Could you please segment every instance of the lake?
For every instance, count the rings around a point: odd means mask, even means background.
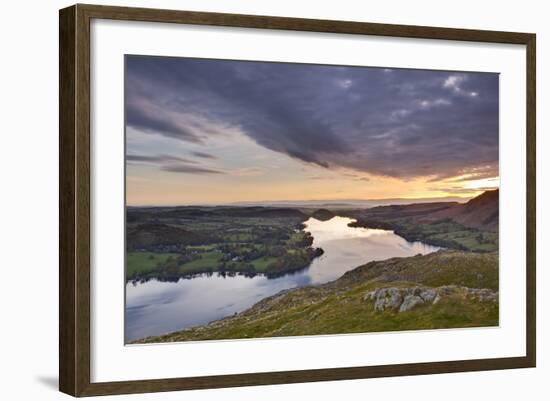
[[[312,247],[321,247],[325,251],[323,255],[312,262],[308,268],[292,274],[270,279],[260,275],[251,278],[242,276],[224,277],[215,274],[210,276],[202,275],[191,278],[183,278],[176,282],[161,282],[154,279],[144,283],[126,283],[125,337],[127,342],[153,335],[157,335],[203,324],[243,311],[262,299],[285,289],[325,283],[337,279],[347,271],[373,260],[382,260],[394,257],[403,257],[434,252],[440,248],[417,242],[409,242],[392,231],[348,226],[353,219],[337,216],[329,220],[321,221],[311,218],[305,222],[305,231],[309,231],[314,238]]]

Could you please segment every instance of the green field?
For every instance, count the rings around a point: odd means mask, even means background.
[[[264,272],[268,270],[268,266],[272,263],[273,263],[278,259],[275,257],[265,256],[267,257],[263,257],[253,260],[252,263],[256,271],[260,272]]]
[[[192,273],[208,271],[215,271],[220,261],[221,257],[220,252],[212,251],[208,251],[210,252],[201,253],[198,258],[194,260],[181,265],[180,268],[181,273]]]
[[[164,264],[169,257],[176,257],[178,254],[170,253],[137,252],[129,252],[126,256],[126,271],[127,277],[133,277],[140,274],[150,273],[156,269],[158,265]]]
[[[308,266],[313,259],[321,254],[323,250],[316,250],[311,247],[313,240],[310,234],[301,230],[303,222],[310,217],[298,210],[287,208],[239,207],[181,207],[179,208],[136,208],[129,211],[127,217],[127,279],[136,281],[154,278],[173,281],[185,276],[189,276],[201,273],[242,274],[248,275],[263,274],[275,276],[298,270]]]

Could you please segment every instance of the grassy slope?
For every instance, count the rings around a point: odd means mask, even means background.
[[[494,191],[487,191],[464,204],[453,202],[419,203],[404,205],[395,205],[381,206],[360,210],[350,210],[345,213],[350,217],[356,218],[357,222],[351,225],[394,230],[399,235],[410,241],[421,241],[432,245],[475,252],[493,252],[498,250],[498,224],[499,202],[498,190]]]
[[[403,217],[389,217],[371,216],[367,212],[352,212],[348,213],[349,216],[357,219],[357,223],[352,223],[351,226],[358,227],[364,227],[379,228],[393,230],[399,235],[409,241],[420,241],[431,245],[454,249],[465,250],[475,252],[493,252],[498,250],[498,233],[483,231],[473,228],[466,227],[452,221],[440,221],[429,223],[419,223],[409,218]]]
[[[375,288],[394,287],[411,287],[419,285],[434,287],[453,285],[475,288],[487,288],[498,291],[498,255],[494,253],[481,254],[453,251],[442,251],[428,255],[405,258],[395,258],[366,264],[347,273],[338,280],[320,286],[299,288],[285,291],[261,301],[249,309],[237,315],[213,322],[208,325],[156,337],[150,337],[137,342],[161,342],[195,340],[307,335],[422,329],[492,326],[498,324],[498,303],[482,302],[468,295],[462,287],[436,304],[425,304],[406,312],[387,311],[374,312],[373,301],[363,300],[365,293]]]

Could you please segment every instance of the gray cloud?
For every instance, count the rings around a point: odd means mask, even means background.
[[[222,171],[199,165],[197,162],[180,157],[162,154],[152,156],[148,155],[128,154],[126,156],[126,160],[131,163],[144,163],[156,165],[161,170],[171,172],[194,174],[224,174],[224,172]]]
[[[162,154],[153,156],[149,155],[126,154],[126,160],[130,162],[140,162],[158,164],[172,162],[197,163],[196,162],[180,157]]]
[[[216,159],[216,157],[215,156],[205,152],[195,151],[191,153],[193,154],[192,155],[197,157],[209,159]]]
[[[197,143],[201,142],[200,136],[193,131],[191,124],[187,123],[183,117],[172,114],[152,102],[148,101],[146,94],[142,94],[143,97],[131,98],[126,103],[126,123],[128,127],[136,128],[149,133],[161,133],[162,135],[185,140]]]
[[[203,167],[199,167],[191,165],[184,164],[177,164],[167,165],[161,166],[161,170],[171,172],[181,173],[196,174],[225,174],[221,171]]]
[[[127,124],[144,132],[200,143],[207,135],[223,135],[226,129],[238,129],[260,145],[302,161],[325,167],[338,166],[374,174],[408,179],[420,176],[430,176],[436,179],[454,176],[465,170],[498,165],[498,75],[487,73],[460,73],[439,71],[366,68],[295,64],[127,56],[126,91]]]

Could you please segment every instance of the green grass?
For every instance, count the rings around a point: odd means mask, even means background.
[[[220,263],[221,255],[219,252],[212,251],[200,254],[200,257],[192,261],[186,263],[180,266],[181,273],[191,273],[209,271],[215,271],[219,264]]]
[[[416,224],[403,219],[397,219],[387,224],[394,225],[398,234],[404,237],[408,240],[421,241],[426,243],[451,249],[455,249],[466,250],[474,252],[492,252],[498,250],[498,234],[465,227],[457,223],[445,221],[427,224]]]
[[[270,264],[276,261],[277,259],[276,257],[272,257],[266,256],[267,257],[262,257],[254,260],[251,262],[257,272],[265,272]]]
[[[299,242],[304,240],[305,237],[306,239],[307,234],[303,231],[293,232],[292,234],[287,242],[287,244],[292,246],[297,244]]]
[[[176,257],[179,255],[172,253],[163,253],[141,252],[128,252],[126,256],[126,273],[127,277],[131,277],[137,274],[142,274],[151,272],[155,270],[158,264],[164,264],[169,257]]]

